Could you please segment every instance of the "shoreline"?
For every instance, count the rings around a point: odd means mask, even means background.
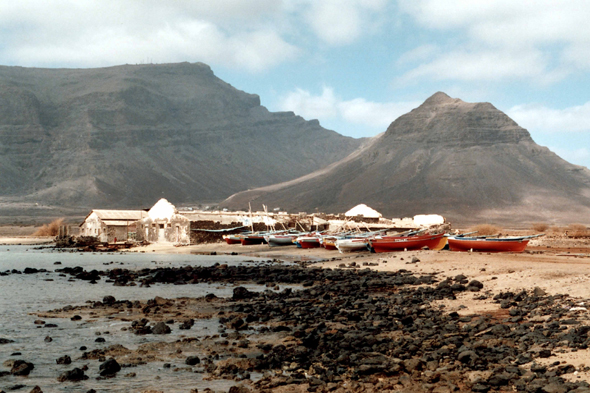
[[[128,249],[128,253],[199,255],[236,255],[266,259],[262,265],[246,263],[240,266],[217,265],[208,267],[192,266],[173,268],[147,266],[142,272],[120,268],[89,272],[62,271],[73,280],[110,280],[114,295],[118,294],[117,286],[186,285],[201,283],[233,286],[234,297],[222,298],[213,297],[127,300],[106,296],[102,302],[86,298],[88,304],[32,314],[40,318],[61,318],[77,320],[91,329],[95,322],[114,321],[124,324],[119,334],[154,334],[155,329],[184,329],[180,339],[171,343],[164,335],[154,343],[124,349],[114,340],[108,346],[83,354],[73,364],[89,364],[92,372],[110,356],[130,368],[149,362],[171,362],[178,369],[201,374],[204,381],[229,379],[248,389],[242,392],[376,392],[390,389],[422,391],[460,391],[490,387],[501,368],[510,389],[526,381],[549,381],[544,373],[552,373],[574,384],[590,380],[590,352],[578,343],[564,344],[568,332],[589,324],[587,291],[590,281],[590,249],[578,240],[549,239],[535,244],[521,254],[497,254],[422,250],[377,254],[366,253],[342,253],[320,249],[300,249],[293,247],[243,246],[220,243],[178,247],[156,244]],[[201,337],[190,331],[194,320],[211,320],[219,329]],[[195,366],[181,366],[187,356],[199,356],[201,364]],[[245,290],[244,284],[259,284],[263,291],[256,293]],[[495,347],[503,348],[507,362],[492,353]],[[537,331],[548,334],[523,341],[524,337]],[[441,357],[436,350],[443,343],[449,355]],[[292,291],[284,286],[292,284],[302,287]],[[289,267],[277,261],[299,262]],[[478,366],[478,357],[491,364]],[[321,352],[314,351],[315,345],[323,345]],[[465,358],[464,351],[470,352],[473,359]],[[308,361],[298,356],[305,351]],[[166,386],[155,391],[167,392]],[[327,359],[322,352],[333,354]]]

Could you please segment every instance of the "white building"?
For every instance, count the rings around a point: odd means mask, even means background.
[[[142,218],[147,216],[147,212],[143,210],[111,210],[95,209],[90,212],[80,226],[80,236],[89,236],[96,237],[100,242],[107,243],[124,242],[135,237],[136,229],[136,222]]]
[[[137,222],[137,232],[136,239],[140,241],[145,240],[151,243],[164,242],[179,244],[190,244],[190,220],[186,216],[179,214],[177,208],[165,199],[161,198],[147,213],[146,216]]]

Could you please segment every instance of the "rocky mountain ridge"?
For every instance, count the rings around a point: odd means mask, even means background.
[[[312,211],[343,212],[360,203],[365,203],[389,217],[404,217],[424,213],[439,213],[456,222],[479,222],[496,221],[516,224],[534,221],[559,222],[578,222],[581,214],[590,213],[590,171],[586,168],[572,165],[533,141],[528,132],[489,103],[467,103],[439,92],[426,100],[422,105],[397,119],[360,154],[331,165],[329,170],[321,170],[300,180],[239,193],[227,199],[222,205],[232,208],[243,208],[248,201],[254,205],[263,204],[293,211]]]
[[[343,136],[321,127],[317,120],[307,121],[291,112],[272,113],[262,106],[258,96],[240,91],[215,76],[209,67],[201,62],[157,65],[127,65],[95,69],[42,69],[0,66],[0,208],[7,203],[76,207],[84,211],[90,208],[150,206],[163,195],[175,203],[210,201],[218,201],[238,191],[292,179],[323,167],[344,157],[359,147],[363,141]]]

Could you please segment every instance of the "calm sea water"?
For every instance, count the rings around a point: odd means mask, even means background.
[[[88,300],[97,301],[110,294],[119,300],[145,300],[160,296],[165,298],[188,297],[201,297],[211,292],[220,297],[232,296],[234,286],[221,284],[175,285],[153,285],[148,288],[136,286],[130,287],[116,287],[102,279],[99,283],[92,285],[82,280],[68,281],[68,277],[61,277],[53,271],[58,268],[81,266],[86,270],[106,270],[118,267],[132,269],[194,265],[206,266],[218,263],[239,264],[265,264],[266,260],[233,256],[211,256],[174,254],[110,253],[66,253],[49,250],[35,250],[30,246],[0,246],[0,272],[15,269],[22,271],[26,267],[47,269],[49,273],[25,274],[13,274],[0,277],[0,338],[8,338],[16,342],[0,345],[0,364],[9,359],[22,359],[34,363],[35,368],[28,377],[0,376],[0,390],[8,391],[17,385],[26,385],[17,391],[28,392],[37,384],[46,392],[85,392],[91,388],[99,392],[137,392],[151,387],[168,392],[188,392],[195,387],[201,390],[207,387],[215,390],[226,391],[236,383],[229,381],[202,381],[201,374],[175,372],[158,362],[121,370],[116,378],[97,381],[99,362],[95,360],[79,361],[82,351],[78,348],[85,346],[90,350],[107,347],[113,344],[121,344],[130,349],[151,341],[176,341],[182,335],[210,335],[218,333],[218,320],[197,321],[191,330],[179,330],[175,324],[171,335],[137,336],[120,330],[124,326],[129,326],[130,322],[108,321],[88,322],[57,318],[42,318],[47,323],[56,323],[58,328],[40,328],[33,323],[38,317],[30,313],[61,308],[67,305],[82,305]],[[57,377],[66,370],[70,370],[88,363],[89,370],[85,372],[90,378],[79,383],[57,382]],[[55,360],[64,355],[72,357],[72,365],[57,365]],[[95,343],[96,332],[111,332],[103,336],[107,343]],[[132,371],[138,375],[132,379],[123,376]],[[251,290],[267,289],[252,285],[245,285]],[[0,365],[0,371],[10,371],[7,367]],[[54,341],[45,342],[45,336],[50,336]],[[62,263],[58,266],[53,264],[58,261]],[[22,355],[13,355],[17,351]]]

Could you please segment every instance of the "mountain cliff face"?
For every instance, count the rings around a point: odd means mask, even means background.
[[[262,106],[258,96],[239,91],[216,77],[207,65],[183,63],[163,65],[128,65],[97,69],[40,69],[0,66],[0,198],[50,205],[66,205],[87,209],[91,207],[127,207],[150,206],[163,195],[174,203],[218,201],[238,191],[292,179],[321,168],[344,157],[357,148],[362,142],[322,128],[317,121],[307,121],[291,113],[272,113]]]
[[[226,200],[222,205],[234,208],[244,207],[250,201],[297,211],[312,211],[343,212],[359,203],[365,203],[387,216],[402,217],[423,213],[439,213],[456,222],[472,222],[493,221],[514,223],[536,221],[579,221],[580,214],[590,213],[590,173],[588,169],[570,164],[532,140],[529,133],[489,103],[467,103],[438,92],[428,99],[419,107],[400,117],[391,124],[385,133],[375,138],[362,152],[303,179],[237,194]]]

